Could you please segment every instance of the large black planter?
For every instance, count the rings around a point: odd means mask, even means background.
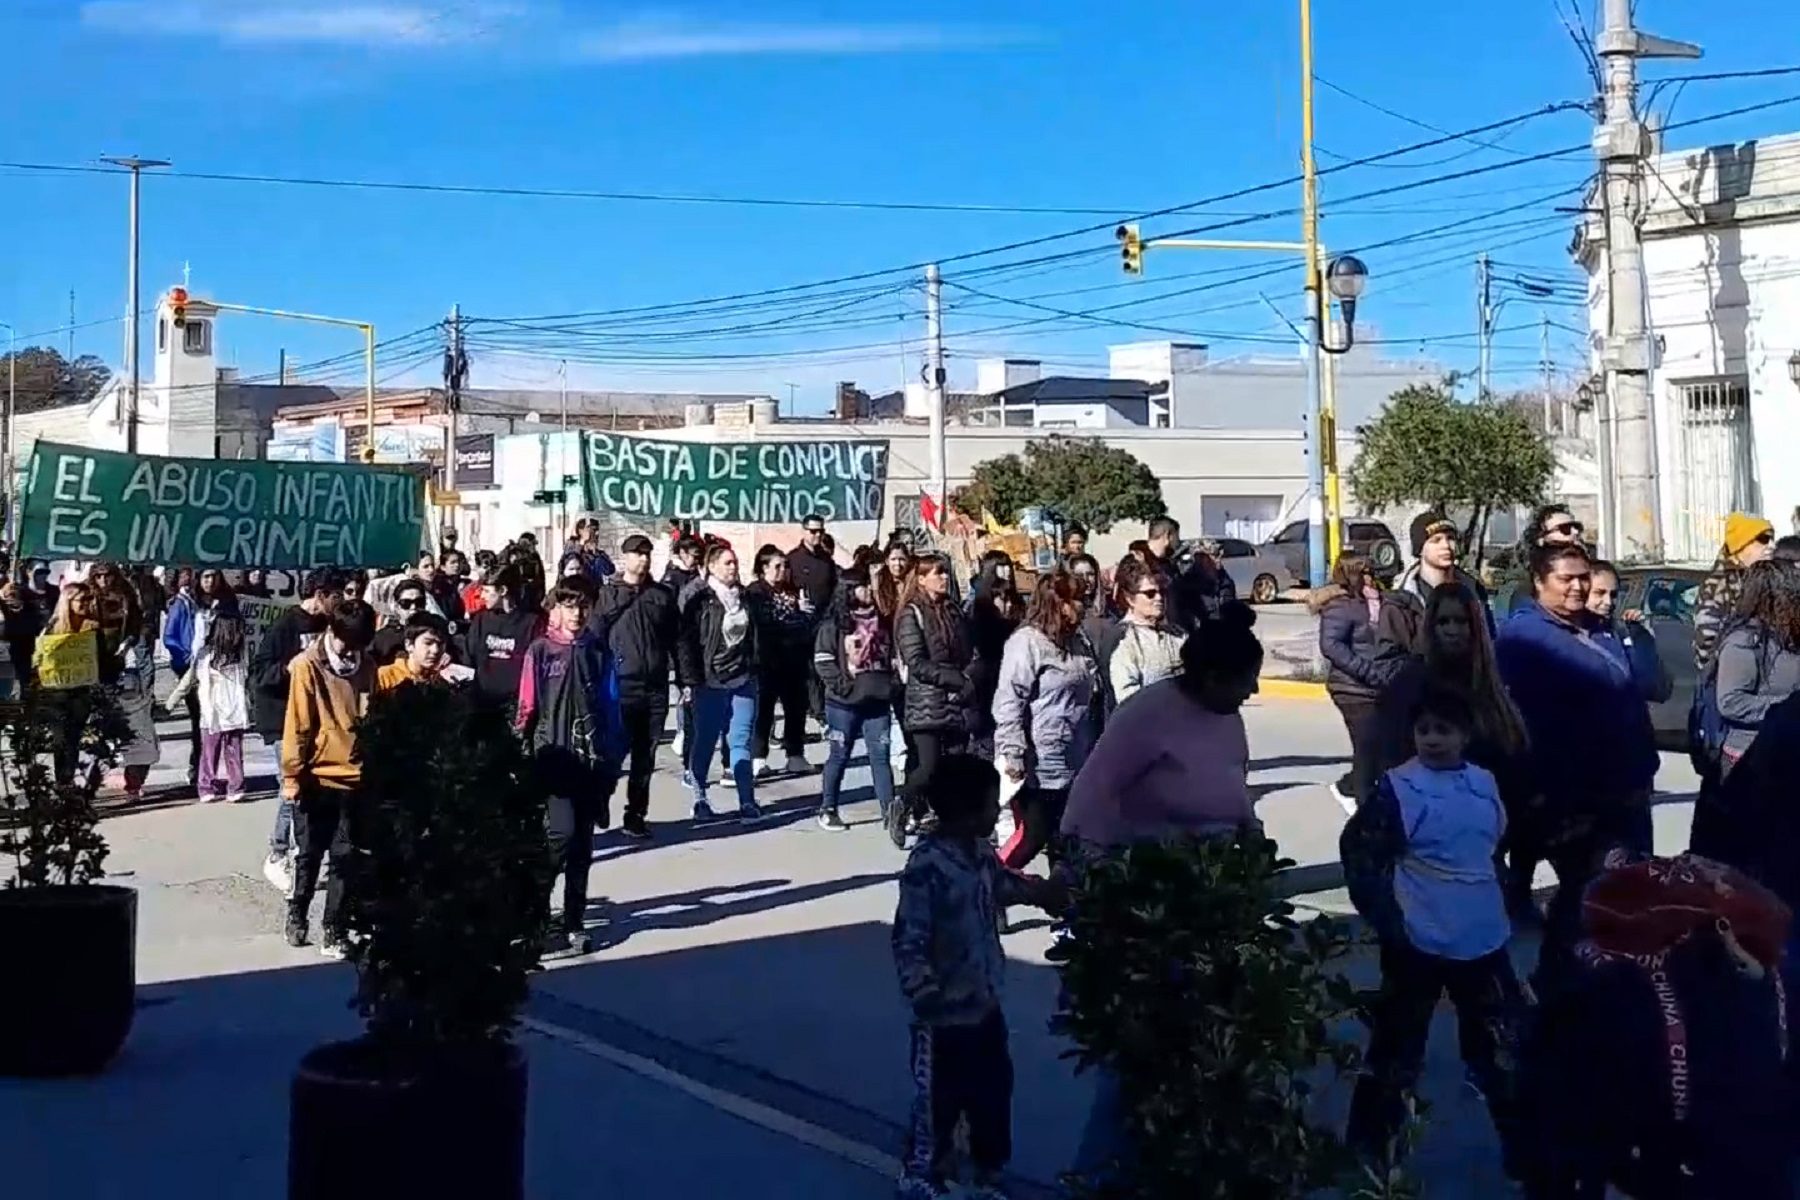
[[[0,892],[0,1075],[46,1077],[91,1074],[101,1071],[114,1059],[128,1036],[134,1018],[137,893],[131,888],[99,885],[12,888]]]
[[[363,1039],[317,1047],[303,1058],[291,1085],[288,1200],[389,1200],[410,1196],[454,1196],[480,1200],[522,1200],[527,1072],[524,1057],[516,1046],[401,1051]]]

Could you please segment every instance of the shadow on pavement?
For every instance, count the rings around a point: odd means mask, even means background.
[[[589,903],[589,930],[597,951],[614,948],[640,932],[701,927],[720,921],[805,903],[824,897],[892,882],[896,873],[875,873],[850,876],[794,887],[788,879],[759,880],[704,888],[620,904],[601,897]]]

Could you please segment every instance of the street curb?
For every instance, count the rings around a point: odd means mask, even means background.
[[[1273,698],[1307,700],[1324,700],[1329,698],[1326,684],[1273,677],[1261,677],[1258,682],[1260,695]]]

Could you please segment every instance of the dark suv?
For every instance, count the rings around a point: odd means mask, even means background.
[[[1385,585],[1390,584],[1402,569],[1402,556],[1399,542],[1385,523],[1367,518],[1350,518],[1342,521],[1342,545],[1344,550],[1362,555],[1371,561],[1377,579]],[[1289,523],[1264,544],[1265,553],[1280,560],[1303,586],[1309,585],[1312,579],[1308,556],[1308,523],[1303,520]]]

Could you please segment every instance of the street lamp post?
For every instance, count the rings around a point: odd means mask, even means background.
[[[1789,378],[1796,386],[1800,386],[1800,350],[1796,350],[1787,361],[1787,367]]]
[[[167,161],[136,157],[102,156],[101,161],[128,170],[131,176],[129,196],[128,231],[128,315],[126,358],[128,397],[126,419],[126,450],[136,454],[138,438],[140,375],[139,368],[140,306],[140,212],[141,174],[144,169],[171,166]]]

